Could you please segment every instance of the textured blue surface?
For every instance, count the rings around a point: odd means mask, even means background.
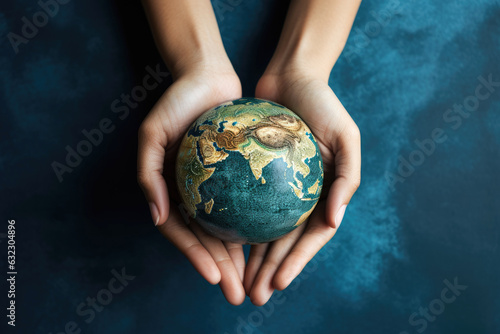
[[[237,308],[226,303],[219,289],[203,281],[182,255],[153,228],[146,203],[135,182],[136,135],[140,122],[170,81],[166,78],[137,105],[126,106],[119,95],[129,94],[147,73],[146,65],[154,69],[160,61],[139,4],[116,1],[70,1],[15,54],[6,36],[10,31],[20,34],[23,16],[30,18],[40,9],[34,0],[5,3],[0,7],[0,137],[1,233],[6,233],[6,219],[17,219],[17,333],[60,333],[71,320],[85,333],[415,333],[498,333],[500,329],[499,207],[500,163],[500,86],[486,88],[480,78],[500,82],[500,2],[495,0],[421,1],[376,0],[363,2],[344,52],[333,70],[330,84],[361,129],[363,157],[362,184],[348,208],[340,231],[291,287],[260,309],[247,302]],[[273,51],[286,10],[286,1],[220,1],[215,2],[225,46],[242,80],[246,97],[252,95],[254,86]],[[65,161],[67,145],[74,149],[85,137],[81,131],[96,128],[107,117],[113,130],[59,182],[50,164]],[[105,299],[109,281],[125,267],[127,275],[135,276],[100,312],[77,308],[89,297]],[[468,287],[448,305],[439,300],[454,297],[446,287],[455,281]],[[477,85],[483,85],[478,94],[490,94],[473,106]],[[421,316],[419,308],[430,308],[438,315]],[[1,273],[5,273],[5,250],[1,250]],[[7,287],[3,278],[0,288],[4,304]],[[471,112],[457,109],[468,102]],[[427,156],[417,144],[427,143]],[[0,248],[5,247],[5,235],[0,235]],[[427,139],[434,137],[434,150]]]

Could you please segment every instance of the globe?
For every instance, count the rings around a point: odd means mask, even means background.
[[[186,211],[194,219],[209,233],[223,240],[245,244],[255,244],[268,242],[278,239],[301,225],[309,216],[317,204],[323,184],[323,164],[317,143],[310,129],[295,113],[283,106],[270,101],[253,98],[241,98],[215,107],[202,114],[187,131],[180,145],[176,163],[176,177],[178,189]]]

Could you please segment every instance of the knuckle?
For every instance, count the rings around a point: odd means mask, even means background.
[[[308,233],[309,235],[313,236],[316,241],[316,245],[320,245],[321,247],[327,243],[332,238],[335,231],[332,227],[322,225],[324,226],[319,226],[311,229]],[[312,258],[313,254],[308,254],[308,256]]]
[[[311,256],[309,253],[304,250],[300,248],[295,248],[297,249],[293,249],[290,253],[290,257],[291,256],[295,257],[298,261],[299,262],[307,263],[310,260]]]
[[[268,259],[266,258],[263,264],[263,267],[267,267],[268,269],[277,268],[280,264],[279,260],[273,257],[271,257]]]
[[[353,122],[350,125],[345,128],[346,133],[348,137],[352,140],[354,140],[359,141],[361,136],[360,133],[360,131],[357,125]]]
[[[214,259],[216,264],[222,269],[228,268],[232,265],[232,261],[229,256],[220,256],[222,257],[217,257]]]
[[[162,126],[163,123],[161,118],[156,114],[149,114],[143,121],[139,129],[139,139],[145,139],[158,138],[162,132],[163,127]]]
[[[355,175],[352,180],[353,187],[356,191],[358,189],[361,183],[361,178],[359,174],[359,173]]]
[[[150,182],[150,178],[147,173],[141,170],[138,170],[137,175],[137,181],[140,186],[144,188],[145,187],[147,187]]]
[[[350,174],[343,177],[344,181],[348,188],[350,188],[352,193],[353,193],[359,188],[361,181],[361,177],[360,179],[359,173],[353,173],[355,172],[351,173],[348,173]]]
[[[195,254],[199,254],[201,252],[205,250],[205,248],[199,243],[193,243],[182,249],[181,250],[185,256],[189,258]]]
[[[150,137],[156,133],[156,130],[153,123],[152,123],[148,119],[144,120],[139,129],[138,135],[139,133],[139,139],[149,138]]]

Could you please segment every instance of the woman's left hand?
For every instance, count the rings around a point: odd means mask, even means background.
[[[256,87],[256,97],[271,100],[281,104],[295,112],[308,124],[316,139],[323,159],[325,176],[322,196],[317,206],[307,221],[283,238],[270,243],[252,246],[246,268],[244,282],[245,291],[255,305],[264,305],[273,294],[274,289],[283,290],[297,277],[306,265],[314,256],[335,234],[341,222],[348,203],[360,184],[360,167],[361,163],[360,146],[360,134],[357,126],[329,86],[323,79],[308,75],[306,70],[289,70],[282,74],[264,74]]]

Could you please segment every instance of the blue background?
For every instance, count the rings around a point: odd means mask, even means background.
[[[156,231],[151,222],[148,207],[136,183],[136,136],[141,120],[169,84],[167,79],[121,121],[111,110],[111,102],[141,83],[148,65],[154,68],[160,61],[139,3],[120,1],[70,1],[31,39],[15,53],[6,36],[10,32],[20,33],[23,15],[30,18],[40,9],[34,0],[0,4],[0,220],[1,273],[5,276],[7,219],[16,219],[17,265],[17,324],[15,333],[59,333],[72,320],[85,333],[418,333],[425,326],[410,324],[409,317],[421,307],[438,306],[445,279],[468,287],[442,313],[426,323],[425,333],[500,333],[499,206],[500,86],[467,117],[458,117],[452,122],[443,120],[446,111],[475,93],[479,75],[500,82],[500,2],[491,0],[429,1],[363,1],[345,50],[333,70],[329,83],[361,129],[363,154],[362,183],[347,210],[344,222],[334,239],[291,287],[260,309],[248,301],[237,307],[228,304],[218,288],[206,283],[175,248]],[[287,1],[214,1],[225,46],[244,86],[244,94],[250,96],[276,44],[287,6]],[[67,145],[74,147],[83,139],[82,130],[95,128],[103,118],[109,118],[116,128],[60,183],[50,165],[54,161],[64,162]],[[75,312],[79,304],[108,286],[114,269],[136,277],[89,323]],[[392,185],[386,180],[389,173],[397,174],[400,158],[417,157],[415,140],[429,139],[435,128],[442,128],[447,138],[403,181]],[[7,307],[6,280],[0,282],[1,308]]]

